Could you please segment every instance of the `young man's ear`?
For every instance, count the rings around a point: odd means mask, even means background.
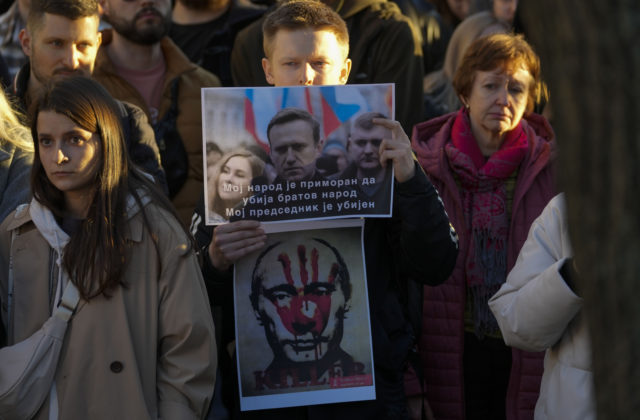
[[[272,73],[272,69],[271,64],[268,58],[262,58],[262,61],[261,61],[266,80],[270,85],[275,85],[274,78]]]
[[[23,51],[26,56],[31,57],[31,44],[32,40],[30,35],[26,28],[20,31],[19,36],[20,43]]]
[[[346,84],[350,73],[352,63],[350,59],[348,57],[345,61],[341,70],[340,79],[341,84]]]

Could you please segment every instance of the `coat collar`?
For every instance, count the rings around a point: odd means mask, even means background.
[[[132,196],[129,195],[126,212],[128,217],[128,226],[124,233],[125,239],[135,242],[141,242],[144,228],[144,218],[140,216],[136,217],[141,213],[139,205],[135,201]],[[30,208],[31,204],[21,204],[16,209],[9,217],[13,219],[7,224],[6,231],[11,231],[29,223],[34,223],[31,214]],[[142,205],[146,207],[152,199],[147,195],[141,194]],[[56,221],[55,228],[59,228]],[[34,197],[31,201],[35,201]]]

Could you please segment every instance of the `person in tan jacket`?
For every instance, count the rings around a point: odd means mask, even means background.
[[[29,337],[49,318],[68,282],[73,282],[79,292],[80,301],[67,329],[50,393],[36,415],[35,419],[199,419],[206,415],[215,382],[216,350],[213,325],[202,277],[188,234],[178,221],[169,201],[131,161],[126,153],[115,101],[96,81],[82,77],[69,77],[49,87],[35,111],[32,129],[36,143],[32,184],[34,197],[30,204],[20,206],[0,227],[0,344],[12,345]]]
[[[189,61],[179,48],[166,36],[170,24],[171,0],[160,0],[153,2],[128,2],[124,0],[99,0],[104,12],[103,17],[113,28],[102,31],[102,42],[96,60],[93,76],[117,99],[133,103],[143,109],[154,127],[169,187],[170,196],[182,223],[187,227],[203,189],[203,155],[200,88],[205,87],[219,87],[220,83],[217,77]]]

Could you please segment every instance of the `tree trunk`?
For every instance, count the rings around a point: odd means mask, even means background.
[[[569,221],[576,259],[581,277],[578,286],[584,301],[584,311],[590,324],[598,419],[638,419],[640,409],[640,0],[533,0],[520,2],[528,38],[541,56],[543,75],[550,88],[553,120],[560,151],[559,162],[560,188],[566,190]]]

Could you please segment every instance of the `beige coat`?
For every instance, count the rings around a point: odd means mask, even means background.
[[[202,419],[206,414],[214,386],[216,366],[214,330],[204,285],[196,257],[185,245],[186,238],[175,219],[153,204],[146,204],[146,212],[158,245],[156,249],[139,211],[130,217],[127,238],[133,242],[131,259],[124,276],[127,288],[117,287],[109,300],[101,296],[88,302],[81,300],[67,330],[55,379],[58,398],[60,419]],[[25,205],[9,216],[0,227],[0,296],[2,325],[9,335],[9,344],[23,340],[40,328],[51,312],[50,294],[56,287],[58,276],[52,274],[56,254],[32,222],[28,209]],[[14,289],[12,327],[7,326],[7,289],[12,230],[17,234],[13,241],[13,267]],[[49,402],[48,398],[35,418],[48,420]],[[0,344],[4,341],[0,333]]]

